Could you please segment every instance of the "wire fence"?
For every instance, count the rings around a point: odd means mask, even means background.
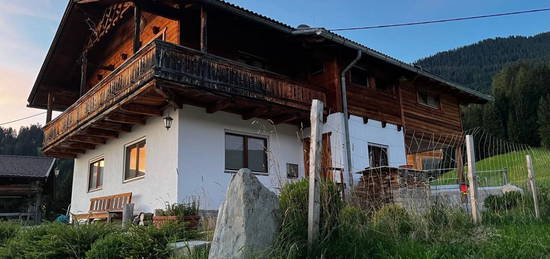
[[[374,212],[387,205],[393,204],[405,208],[413,213],[424,213],[435,205],[447,207],[464,209],[470,212],[472,208],[471,201],[472,188],[467,176],[469,169],[465,137],[470,134],[474,140],[473,150],[475,154],[475,160],[478,208],[483,213],[497,213],[501,215],[511,213],[529,216],[534,215],[534,206],[531,191],[528,185],[528,173],[526,155],[533,157],[533,168],[536,175],[537,186],[544,191],[546,186],[550,184],[550,151],[540,148],[534,148],[527,145],[510,142],[502,138],[494,136],[482,129],[476,128],[463,134],[451,135],[441,135],[410,131],[405,131],[406,164],[388,164],[388,154],[378,154],[369,150],[369,163],[377,165],[368,167],[360,172],[360,180],[353,190],[353,203],[370,212]],[[380,152],[389,152],[384,149]]]

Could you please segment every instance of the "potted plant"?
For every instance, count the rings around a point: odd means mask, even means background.
[[[167,222],[182,222],[186,224],[186,229],[191,230],[196,230],[199,224],[200,218],[198,214],[199,210],[198,202],[194,201],[188,203],[177,203],[171,204],[167,203],[165,209],[159,209],[155,210],[155,215],[153,218],[153,223],[158,229]]]

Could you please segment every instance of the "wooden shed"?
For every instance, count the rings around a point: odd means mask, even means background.
[[[45,197],[53,193],[53,182],[54,174],[52,173],[55,162],[55,158],[44,157],[22,156],[12,156],[0,155],[0,219],[16,219],[29,221],[31,220],[38,224],[41,220],[42,205]]]

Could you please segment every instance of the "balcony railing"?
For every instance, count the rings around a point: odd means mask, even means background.
[[[299,109],[307,109],[313,99],[326,100],[323,92],[311,89],[304,84],[294,82],[280,75],[264,70],[252,67],[223,58],[201,52],[181,46],[157,40],[152,42],[143,48],[123,64],[106,77],[55,119],[44,126],[44,149],[48,148],[81,127],[85,127],[89,122],[97,116],[104,115],[115,109],[117,105],[136,94],[153,79],[158,79],[173,83],[183,88],[194,88],[234,96],[246,97]]]

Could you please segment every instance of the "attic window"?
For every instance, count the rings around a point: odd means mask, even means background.
[[[369,76],[366,70],[357,67],[353,67],[351,70],[351,82],[358,85],[369,87]]]
[[[418,102],[423,105],[428,106],[435,109],[439,109],[440,107],[440,99],[439,95],[430,92],[425,89],[422,89],[418,90]]]

